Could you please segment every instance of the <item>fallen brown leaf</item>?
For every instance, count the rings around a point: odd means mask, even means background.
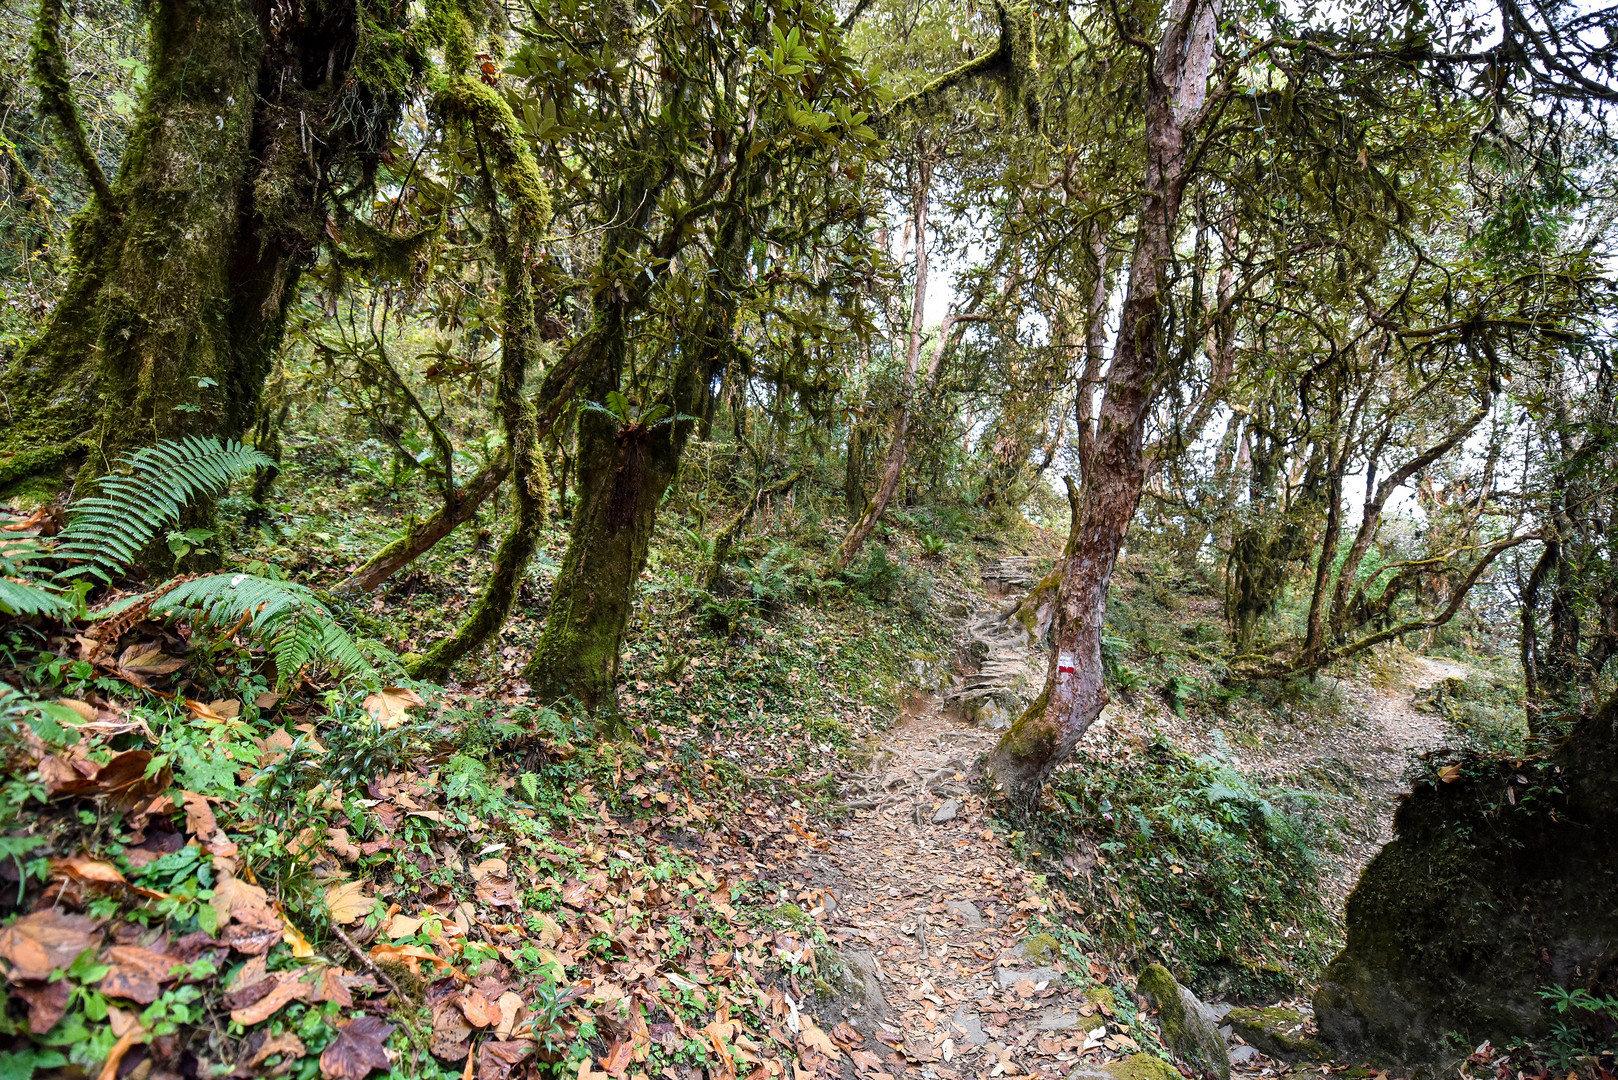
[[[185,659],[164,654],[159,644],[152,642],[130,644],[118,658],[117,665],[121,674],[136,676],[131,682],[143,678],[170,674],[185,666]]]
[[[126,884],[126,878],[112,864],[80,856],[64,857],[50,860],[50,876],[58,878],[67,879],[87,884],[104,885]]]
[[[304,1057],[308,1052],[302,1040],[292,1033],[281,1033],[268,1037],[250,1053],[243,1063],[245,1068],[255,1068],[272,1056],[281,1055],[283,1065]]]
[[[232,1010],[230,1014],[232,1021],[247,1026],[260,1023],[274,1015],[291,1002],[308,998],[312,988],[309,983],[302,981],[300,971],[279,972],[275,977],[277,983],[269,992],[251,1005]]]
[[[185,827],[187,832],[203,840],[211,838],[218,830],[217,822],[211,806],[206,797],[189,791],[182,791],[181,795],[185,811]]]
[[[361,1080],[374,1070],[390,1068],[385,1048],[385,1042],[396,1026],[373,1016],[361,1016],[339,1027],[338,1034],[322,1053],[319,1060],[322,1075],[328,1080]]]
[[[93,945],[98,924],[86,916],[66,914],[54,908],[24,916],[0,932],[0,958],[9,965],[9,977],[13,980],[44,980],[54,971],[67,968],[78,955]]]
[[[413,689],[390,687],[376,693],[369,695],[364,699],[363,706],[383,728],[393,728],[402,724],[410,708],[426,704]]]
[[[331,887],[325,892],[325,899],[333,922],[345,925],[352,924],[370,913],[374,905],[373,899],[364,894],[365,882],[362,880]]]
[[[98,988],[105,996],[126,999],[147,1006],[158,999],[162,984],[173,980],[172,972],[178,962],[173,958],[152,950],[135,946],[113,946],[101,953],[101,961],[112,968],[98,984]]]
[[[480,992],[474,989],[462,994],[459,1000],[459,1006],[468,1023],[477,1028],[488,1027],[499,1023],[501,1016],[498,1006],[491,1002]]]
[[[43,1035],[50,1031],[65,1014],[73,988],[68,979],[59,979],[54,982],[28,981],[11,988],[11,993],[26,1002],[28,1007],[28,1028],[33,1035]]]
[[[353,1006],[353,998],[342,971],[336,968],[325,967],[315,981],[311,999],[317,1003],[331,1001],[345,1008]]]
[[[490,1040],[480,1045],[476,1054],[476,1080],[506,1080],[513,1068],[531,1054],[536,1048],[534,1043],[526,1041],[510,1041]]]
[[[632,1047],[629,1042],[619,1041],[613,1043],[605,1057],[600,1060],[600,1064],[607,1074],[616,1077],[621,1077],[632,1061]]]
[[[130,1048],[146,1039],[147,1033],[144,1028],[137,1024],[116,1039],[98,1075],[97,1080],[116,1080],[120,1064]]]

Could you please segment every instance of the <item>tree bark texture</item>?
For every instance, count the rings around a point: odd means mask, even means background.
[[[538,645],[522,672],[535,695],[546,701],[573,700],[593,715],[611,717],[617,714],[616,688],[623,637],[632,613],[636,583],[643,571],[662,498],[676,474],[683,450],[730,360],[750,242],[762,230],[768,211],[751,207],[764,181],[760,170],[732,181],[732,202],[723,213],[701,307],[695,314],[664,392],[673,414],[656,423],[622,422],[600,409],[580,409],[577,434],[578,498],[568,544],[554,584],[549,612]],[[628,348],[628,324],[620,314],[601,336],[603,355],[588,367],[594,375],[589,397],[600,403],[621,384]]]
[[[413,677],[442,680],[454,664],[493,637],[509,617],[544,523],[547,480],[539,440],[539,411],[524,395],[524,385],[539,341],[533,283],[534,250],[549,226],[551,207],[536,163],[506,102],[481,81],[463,74],[444,85],[435,104],[438,111],[467,125],[477,142],[493,252],[501,265],[501,354],[495,400],[506,435],[505,456],[510,460],[515,518],[497,550],[485,588],[455,632],[437,643],[410,668]],[[508,219],[499,206],[502,194],[513,207]]]
[[[92,480],[129,449],[189,434],[237,438],[251,426],[299,277],[327,227],[328,195],[369,175],[392,133],[400,106],[424,70],[425,59],[402,31],[403,17],[360,0],[286,8],[253,0],[160,0],[151,7],[148,84],[116,176],[98,189],[70,235],[77,266],[45,330],[10,359],[0,377],[0,490],[58,487],[70,466]],[[36,82],[60,82],[65,63],[49,22],[56,0],[44,0],[35,39]],[[78,117],[59,92],[43,96],[72,147]]]
[[[1148,82],[1146,115],[1147,161],[1137,232],[1118,337],[1081,486],[1081,509],[1070,556],[1065,559],[1056,605],[1053,650],[1043,693],[1005,734],[988,759],[987,770],[1014,802],[1032,803],[1046,779],[1070,753],[1108,701],[1101,644],[1108,583],[1141,493],[1145,472],[1143,443],[1146,419],[1159,385],[1161,363],[1160,322],[1165,269],[1172,259],[1177,220],[1189,170],[1187,148],[1205,100],[1219,9],[1217,0],[1175,0]]]

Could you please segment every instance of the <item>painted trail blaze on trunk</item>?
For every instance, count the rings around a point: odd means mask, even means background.
[[[1080,431],[1080,439],[1089,445],[1075,525],[1061,574],[1055,613],[1054,650],[1043,692],[1007,732],[988,759],[987,769],[1013,801],[1028,803],[1037,798],[1045,780],[1070,753],[1108,701],[1101,645],[1107,588],[1146,477],[1143,445],[1146,420],[1160,382],[1162,275],[1173,256],[1176,225],[1189,171],[1186,145],[1202,121],[1219,12],[1219,0],[1176,0],[1169,14],[1154,69],[1148,74],[1146,120],[1147,156],[1136,238],[1118,337],[1093,435]]]

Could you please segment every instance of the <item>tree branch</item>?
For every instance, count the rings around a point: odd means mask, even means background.
[[[107,179],[90,146],[72,88],[68,64],[61,43],[62,0],[41,0],[31,45],[34,78],[46,111],[55,117],[61,129],[61,136],[69,152],[79,166],[99,202],[112,213],[118,213],[118,204]]]

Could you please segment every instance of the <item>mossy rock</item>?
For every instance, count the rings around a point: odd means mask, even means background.
[[[1110,988],[1103,986],[1097,986],[1085,991],[1085,999],[1094,1005],[1103,1013],[1110,1016],[1117,1011],[1117,1003],[1115,994]]]
[[[1306,1034],[1307,1018],[1300,1011],[1277,1007],[1252,1009],[1246,1008],[1232,1009],[1223,1019],[1243,1040],[1269,1056],[1287,1061],[1308,1060],[1323,1061],[1329,1058],[1329,1051],[1321,1042]]]
[[[1226,1080],[1230,1078],[1230,1064],[1224,1038],[1220,1035],[1217,1022],[1211,1010],[1177,981],[1167,968],[1154,963],[1143,970],[1137,979],[1137,991],[1156,1010],[1164,1044],[1175,1054],[1197,1070],[1211,1072]]]
[[[1166,1061],[1147,1053],[1137,1053],[1103,1066],[1103,1070],[1114,1080],[1183,1080],[1178,1070]]]
[[[1026,959],[1036,964],[1053,963],[1061,957],[1060,943],[1051,934],[1039,933],[1025,940],[1021,945],[1022,954]]]
[[[1065,1080],[1184,1080],[1179,1071],[1167,1062],[1150,1054],[1139,1053],[1101,1066],[1088,1065],[1082,1066],[1070,1073]]]
[[[1523,760],[1467,756],[1448,782],[1424,778],[1395,813],[1394,837],[1367,866],[1345,908],[1345,947],[1327,970],[1312,1000],[1321,1040],[1336,1056],[1417,1077],[1452,1075],[1454,1066],[1485,1039],[1498,1046],[1546,1037],[1557,1020],[1538,991],[1547,984],[1583,987],[1602,995],[1618,992],[1612,945],[1618,934],[1618,797],[1618,704],[1616,697],[1601,712],[1578,720],[1552,754]]]

